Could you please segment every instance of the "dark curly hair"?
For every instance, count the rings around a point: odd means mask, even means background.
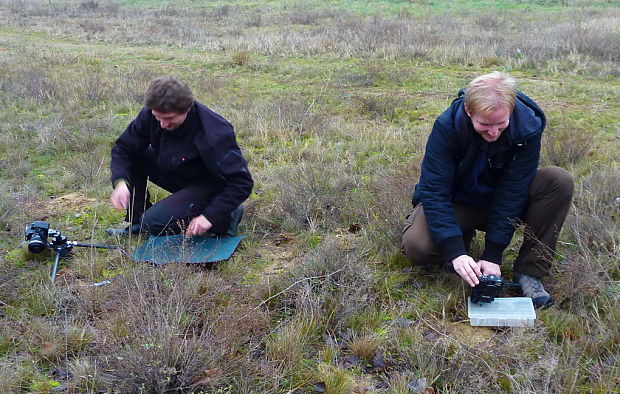
[[[152,80],[147,90],[144,103],[149,109],[161,112],[171,112],[184,113],[193,105],[194,101],[192,93],[185,83],[173,76],[165,76]]]

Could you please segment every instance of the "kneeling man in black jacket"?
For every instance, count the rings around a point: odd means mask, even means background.
[[[119,234],[144,231],[154,235],[174,234],[184,231],[188,236],[209,233],[233,236],[242,213],[241,203],[250,195],[253,185],[253,181],[237,143],[233,129],[229,122],[202,104],[194,100],[190,89],[176,77],[161,77],[152,81],[146,93],[145,106],[120,136],[112,149],[111,170],[111,179],[114,189],[111,195],[111,203],[117,209],[127,209],[126,220],[132,224],[128,228],[110,231]],[[147,179],[173,194],[152,205],[147,188]]]
[[[558,235],[568,212],[573,192],[573,179],[568,172],[558,167],[538,168],[542,135],[546,122],[545,114],[534,101],[516,89],[515,79],[503,73],[494,72],[474,79],[466,89],[461,90],[449,108],[437,118],[427,142],[420,178],[413,195],[414,210],[407,218],[403,233],[403,252],[413,264],[430,268],[444,265],[455,270],[471,287],[475,286],[483,274],[501,276],[502,253],[511,241],[517,224],[525,222],[524,241],[514,265],[514,277],[522,286],[524,295],[532,298],[536,307],[551,303],[551,298],[539,280],[548,274],[554,255]],[[485,232],[485,247],[479,261],[469,255],[469,244],[477,229]]]

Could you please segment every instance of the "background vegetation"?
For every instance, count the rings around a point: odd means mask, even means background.
[[[620,111],[620,6],[613,0],[457,0],[212,1],[176,0],[0,0],[0,292],[0,392],[396,392],[620,392],[620,212],[613,199],[619,197]],[[493,70],[509,71],[549,115],[542,165],[562,165],[576,177],[576,193],[551,277],[545,282],[557,301],[553,307],[539,311],[536,327],[529,329],[472,329],[466,319],[466,290],[459,279],[441,274],[430,276],[409,267],[399,250],[401,224],[410,207],[410,190],[417,180],[424,144],[435,118],[470,79]],[[176,74],[188,82],[199,100],[232,121],[256,182],[241,231],[249,237],[232,259],[211,269],[182,266],[153,267],[132,262],[122,252],[77,250],[53,286],[48,280],[50,255],[30,256],[19,247],[26,222],[48,220],[72,240],[103,242],[105,229],[119,224],[123,216],[109,207],[108,161],[110,145],[139,110],[148,81],[163,74]],[[515,257],[518,238],[505,256],[508,262]],[[139,240],[119,241],[124,248]]]

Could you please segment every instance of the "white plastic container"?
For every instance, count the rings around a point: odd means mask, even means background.
[[[468,296],[468,315],[471,326],[515,327],[533,327],[536,319],[536,313],[531,298],[525,297],[517,297],[495,298],[492,303],[473,304]]]

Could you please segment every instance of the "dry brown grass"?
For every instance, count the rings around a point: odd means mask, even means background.
[[[367,334],[363,335],[355,335],[349,340],[348,345],[351,353],[363,359],[365,363],[370,363],[377,353],[381,344],[382,340],[374,334]]]
[[[564,168],[570,168],[586,157],[594,144],[593,137],[590,132],[578,125],[571,124],[567,122],[559,125],[550,125],[545,132],[543,139],[544,154],[543,159],[543,165],[549,165],[558,166]]]
[[[0,1],[0,99],[5,109],[0,116],[0,215],[2,258],[0,265],[0,392],[49,392],[55,382],[70,392],[254,392],[277,393],[322,389],[326,392],[407,392],[418,388],[447,392],[616,392],[619,365],[618,256],[617,158],[617,7],[598,7],[596,2],[530,4],[532,9],[452,9],[436,12],[427,1],[388,3],[393,13],[377,8],[371,16],[304,5],[257,5],[225,4],[189,9],[173,4],[148,9],[95,1]],[[412,270],[399,252],[400,235],[432,122],[470,77],[497,68],[516,74],[521,88],[544,107],[549,121],[542,163],[565,165],[577,180],[575,200],[562,235],[553,275],[547,282],[557,305],[540,312],[535,329],[474,330],[466,324],[465,291],[458,279]],[[233,259],[210,270],[186,266],[154,267],[137,265],[116,252],[78,252],[54,287],[48,283],[49,255],[25,256],[15,250],[26,222],[43,217],[70,236],[102,238],[103,230],[122,219],[107,206],[109,145],[138,111],[150,78],[173,73],[187,80],[198,98],[232,122],[257,184],[242,226],[248,238]],[[83,210],[60,204],[48,197],[71,190],[102,201]],[[105,279],[113,282],[97,288],[89,285]],[[352,353],[364,360],[346,363]],[[383,361],[372,364],[379,352]]]
[[[114,292],[109,293],[108,310],[101,312],[98,325],[100,335],[97,339],[98,354],[110,354],[105,359],[106,378],[101,378],[107,386],[122,387],[128,390],[142,385],[150,390],[164,391],[176,388],[200,387],[206,382],[216,383],[216,380],[206,380],[199,384],[205,377],[206,371],[218,368],[225,372],[218,374],[217,383],[224,383],[229,379],[228,366],[234,365],[243,359],[242,347],[251,344],[265,334],[266,324],[264,317],[259,311],[253,311],[249,305],[243,306],[239,304],[241,294],[237,294],[237,301],[230,303],[227,292],[230,286],[208,273],[196,272],[192,267],[170,266],[158,272],[134,271],[131,276],[120,278],[110,286],[125,294],[125,302],[119,303]],[[240,353],[230,352],[237,347]]]
[[[617,209],[613,202],[613,196],[620,194],[620,189],[617,182],[617,168],[612,166],[598,170],[594,170],[583,179],[576,191],[574,198],[574,214],[568,218],[566,227],[570,235],[569,251],[560,263],[556,264],[555,275],[558,281],[558,292],[561,300],[565,302],[570,309],[574,308],[580,309],[590,305],[604,293],[608,294],[604,299],[614,294],[615,284],[620,273],[618,266],[618,254],[620,250],[620,244],[617,239],[620,232]]]
[[[55,34],[74,37],[81,40],[121,42],[135,44],[161,44],[173,41],[190,48],[198,47],[208,50],[248,51],[252,53],[297,55],[326,55],[344,57],[372,57],[392,59],[404,57],[431,61],[443,64],[452,63],[480,65],[504,64],[539,68],[550,67],[566,71],[578,69],[582,72],[609,74],[617,73],[613,64],[619,59],[616,47],[618,8],[584,8],[578,12],[569,9],[556,11],[551,24],[546,14],[525,13],[520,10],[491,10],[481,13],[479,9],[458,13],[436,13],[421,16],[403,13],[399,19],[380,16],[364,17],[326,10],[316,11],[302,9],[280,13],[267,12],[263,8],[244,9],[240,7],[225,5],[216,9],[199,11],[168,7],[147,13],[141,13],[135,9],[127,9],[85,1],[74,8],[70,6],[50,7],[25,4],[15,8],[14,2],[8,2],[11,14],[4,12],[4,18],[16,18],[13,22],[27,25],[39,19],[53,17],[60,22],[52,27],[40,23],[38,27]],[[130,24],[124,23],[128,19],[140,22]]]

